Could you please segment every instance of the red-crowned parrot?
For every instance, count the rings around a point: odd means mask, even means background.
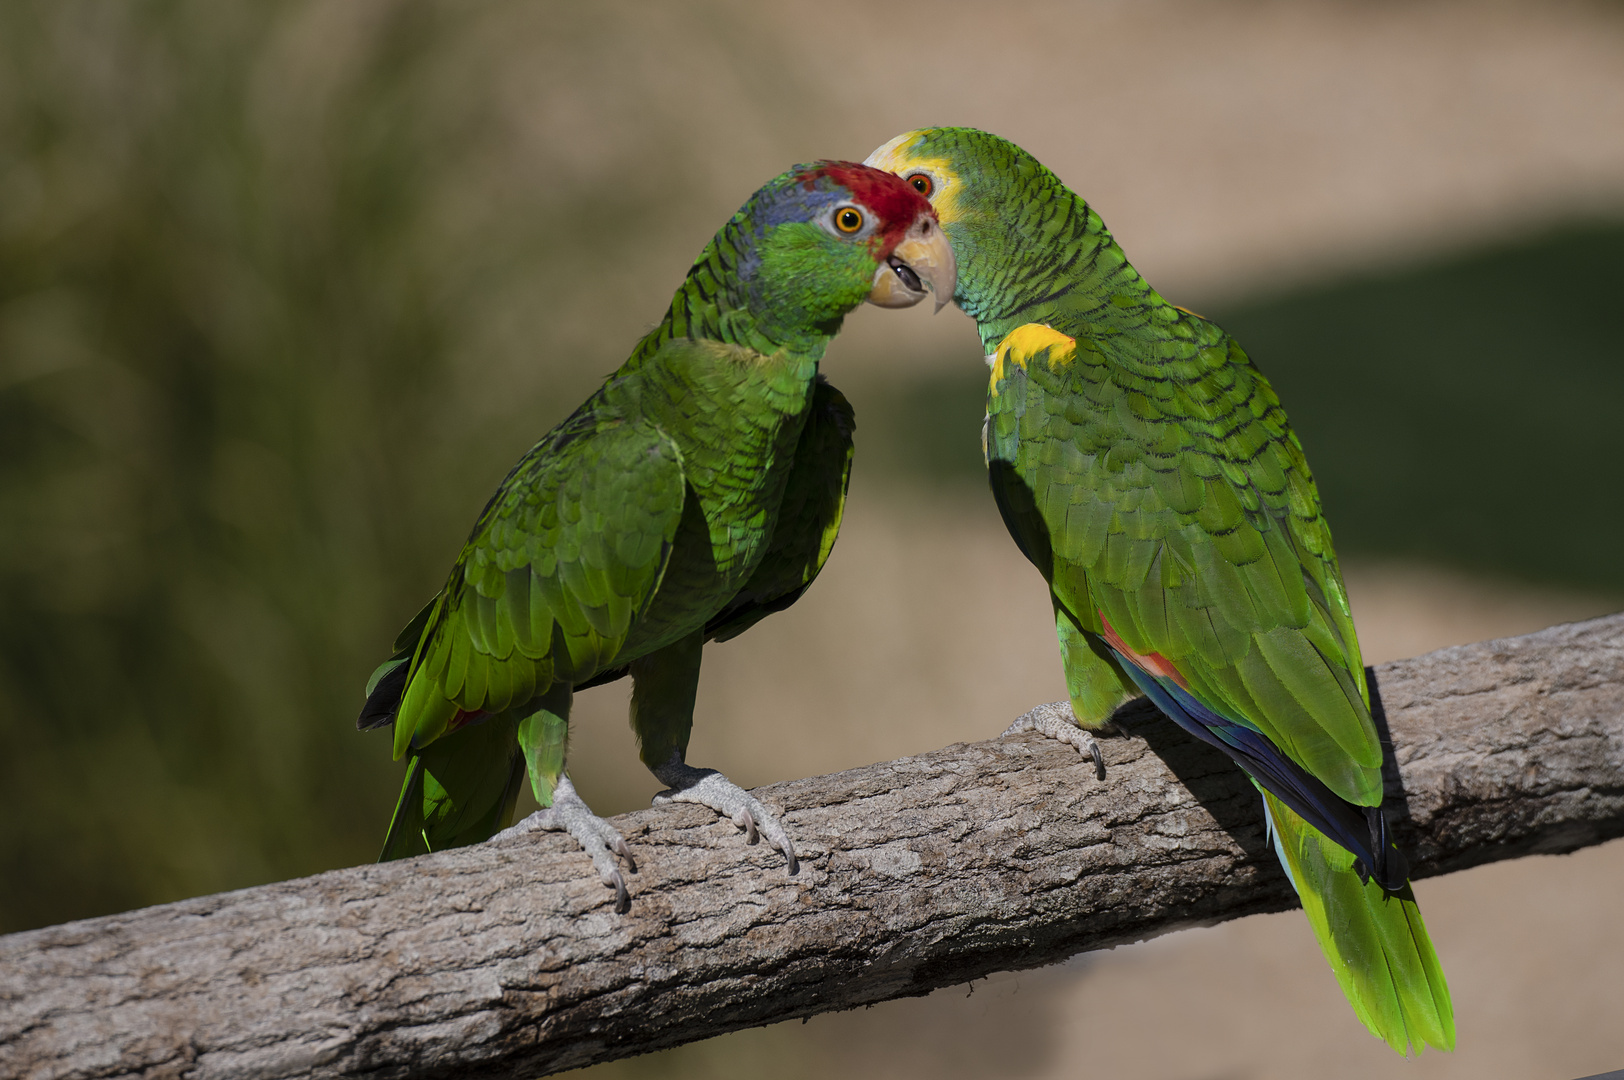
[[[796,873],[795,846],[770,810],[719,773],[685,763],[704,641],[730,639],[805,592],[826,560],[841,522],[852,451],[853,413],[843,396],[819,376],[819,361],[846,314],[865,301],[889,307],[910,306],[934,290],[940,307],[954,291],[954,260],[927,200],[890,173],[847,162],[823,162],[790,170],[756,192],[701,253],[662,319],[603,386],[518,461],[481,513],[443,588],[398,636],[393,657],[373,673],[359,727],[394,726],[394,755],[411,759],[381,858],[385,860],[486,840],[509,822],[525,775],[543,809],[518,827],[566,830],[582,844],[623,912],[629,899],[613,854],[633,863],[622,836],[581,801],[565,772],[568,719],[575,690],[631,675],[630,717],[644,761],[674,800],[707,804],[781,850]]]

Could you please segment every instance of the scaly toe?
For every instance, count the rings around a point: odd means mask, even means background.
[[[764,836],[770,845],[785,854],[790,875],[798,874],[799,863],[792,842],[775,813],[750,794],[715,770],[694,768],[675,758],[655,771],[656,778],[671,786],[655,796],[654,802],[691,802],[706,806],[727,817],[745,832],[747,844],[756,844]]]
[[[637,873],[636,863],[624,838],[612,824],[592,813],[566,776],[555,787],[552,806],[535,812],[514,826],[499,833],[493,839],[522,835],[539,830],[566,832],[574,838],[591,860],[602,884],[615,891],[614,910],[622,915],[629,910],[629,894],[624,878],[615,862],[616,855],[624,859],[629,872]]]
[[[1076,723],[1071,709],[1066,703],[1058,702],[1039,706],[1018,718],[1007,727],[1000,737],[1005,737],[1027,731],[1035,731],[1074,747],[1083,755],[1092,759],[1097,780],[1104,782],[1106,773],[1102,750],[1093,736]]]
[[[799,863],[794,846],[787,833],[775,819],[770,819],[763,824],[763,832],[769,844],[783,853],[787,861],[787,874],[794,877],[799,871]]]

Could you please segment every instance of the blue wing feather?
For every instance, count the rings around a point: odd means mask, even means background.
[[[1341,798],[1276,747],[1255,727],[1219,714],[1169,678],[1152,675],[1118,652],[1124,670],[1166,716],[1192,735],[1222,751],[1243,768],[1254,781],[1328,837],[1355,855],[1361,877],[1373,876],[1383,888],[1393,892],[1404,888],[1409,876],[1407,862],[1391,840],[1381,807],[1360,807]]]

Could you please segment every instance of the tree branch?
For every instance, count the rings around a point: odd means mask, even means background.
[[[755,1025],[926,992],[996,971],[1046,965],[1080,952],[1296,903],[1263,837],[1259,799],[1235,768],[1138,702],[1118,715],[1128,734],[1104,740],[1109,776],[1102,785],[1074,750],[1029,733],[757,790],[783,809],[804,857],[801,875],[789,879],[776,852],[746,847],[733,826],[696,807],[659,807],[617,819],[638,856],[631,914],[617,917],[585,858],[562,837],[545,834],[87,920],[0,938],[0,1075],[34,1077],[532,1076],[665,1047]],[[1624,834],[1624,614],[1381,666],[1375,680],[1397,750],[1389,776],[1400,838],[1419,877],[1536,852],[1563,852]]]

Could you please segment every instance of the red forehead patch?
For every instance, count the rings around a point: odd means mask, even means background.
[[[875,235],[884,238],[886,253],[895,245],[922,212],[934,213],[928,200],[897,175],[859,163],[842,161],[819,162],[800,177],[809,189],[818,178],[826,177],[846,188],[854,201],[879,216],[882,225]]]

